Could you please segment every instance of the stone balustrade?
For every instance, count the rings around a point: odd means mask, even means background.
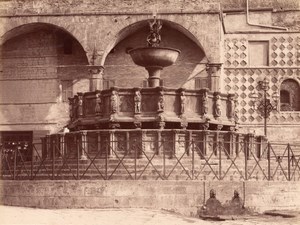
[[[194,90],[176,89],[171,89],[163,87],[149,88],[120,88],[115,87],[106,90],[82,93],[78,93],[73,98],[69,98],[70,110],[70,122],[68,127],[71,131],[87,129],[109,129],[113,128],[130,129],[134,128],[157,129],[182,129],[182,128],[202,130],[234,130],[236,125],[235,96],[232,94],[223,94],[219,92],[212,92],[207,89]]]

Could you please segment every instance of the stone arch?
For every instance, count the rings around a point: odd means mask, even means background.
[[[102,55],[101,64],[103,67],[105,62],[107,56],[116,45],[124,39],[135,32],[141,28],[145,26],[147,26],[149,20],[148,19],[144,19],[130,24],[122,28],[107,45],[107,46]],[[202,45],[193,33],[180,24],[166,19],[160,19],[163,23],[172,28],[179,31],[195,43],[200,48],[201,48],[204,53],[206,52],[203,46]]]
[[[127,54],[129,49],[148,46],[146,41],[149,30],[148,20],[144,20],[133,24],[121,30],[116,37],[116,38],[108,48],[101,64],[106,68],[105,70],[104,79],[110,83],[122,87],[128,87],[132,85],[137,86],[144,86],[148,84],[145,83],[148,74],[145,69],[134,64],[129,55]],[[168,87],[177,88],[183,86],[188,80],[192,80],[199,70],[203,70],[203,68],[207,62],[207,57],[202,46],[193,35],[186,30],[182,31],[179,25],[165,20],[161,20],[163,24],[161,31],[162,40],[159,47],[169,47],[181,50],[181,52],[175,64],[169,67],[164,68],[161,78],[164,86]],[[110,86],[104,85],[108,88]]]
[[[300,86],[298,81],[294,79],[290,78],[287,78],[282,81],[280,85],[280,110],[283,111],[300,111]]]
[[[84,51],[87,52],[87,47],[86,40],[82,37],[81,36],[79,31],[76,31],[76,27],[72,25],[68,25],[64,26],[64,24],[62,25],[57,21],[58,22],[50,21],[29,21],[23,20],[20,22],[12,23],[8,23],[9,25],[7,26],[2,34],[0,34],[0,46],[2,45],[8,40],[19,35],[33,31],[42,27],[48,27],[49,29],[58,30],[64,32],[69,35],[80,44]]]

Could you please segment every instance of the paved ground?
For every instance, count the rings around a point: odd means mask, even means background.
[[[300,213],[297,213],[298,217],[285,219],[281,217],[269,217],[269,216],[245,218],[243,219],[222,221],[218,222],[214,221],[204,221],[196,218],[186,217],[168,212],[142,209],[63,209],[55,210],[41,209],[18,207],[0,206],[0,225],[9,224],[13,224],[26,225],[30,224],[35,225],[79,225],[126,225],[165,225],[163,224],[172,225],[241,225],[285,225],[300,224]]]

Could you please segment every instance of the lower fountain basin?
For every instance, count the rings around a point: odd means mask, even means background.
[[[180,53],[180,51],[176,49],[163,47],[146,47],[142,48],[138,48],[130,50],[129,53],[131,56],[135,64],[136,64],[143,67],[161,67],[161,68],[169,66],[175,63]]]

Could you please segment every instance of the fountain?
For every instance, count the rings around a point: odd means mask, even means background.
[[[154,15],[154,20],[149,22],[150,28],[150,33],[147,38],[148,47],[140,48],[136,48],[129,51],[130,56],[131,56],[134,63],[145,68],[149,72],[148,85],[150,87],[155,87],[160,86],[160,73],[163,68],[169,66],[173,65],[177,59],[180,53],[180,51],[176,49],[163,47],[159,47],[161,40],[160,31],[162,27],[161,21],[156,19]]]
[[[149,74],[149,88],[133,87],[123,88],[113,87],[109,89],[78,93],[69,100],[69,122],[67,126],[70,131],[48,135],[42,139],[42,144],[34,157],[38,157],[39,160],[27,165],[33,170],[32,179],[74,179],[128,179],[198,179],[202,176],[221,176],[221,161],[236,156],[248,146],[254,146],[256,152],[260,152],[265,143],[263,137],[236,132],[236,121],[235,96],[205,89],[196,89],[190,90],[182,88],[177,89],[160,86],[160,73],[163,68],[174,64],[180,53],[177,49],[159,47],[161,40],[160,33],[163,24],[155,18],[150,23],[150,33],[147,38],[148,46],[130,50],[129,54],[137,65],[145,67]],[[220,160],[219,165],[214,162],[212,166],[194,167],[194,165],[207,165],[211,158]],[[216,165],[218,165],[220,175],[214,173],[217,169]],[[189,169],[185,169],[184,165],[188,165]],[[126,165],[133,169],[128,170]],[[11,172],[7,171],[8,177]]]

